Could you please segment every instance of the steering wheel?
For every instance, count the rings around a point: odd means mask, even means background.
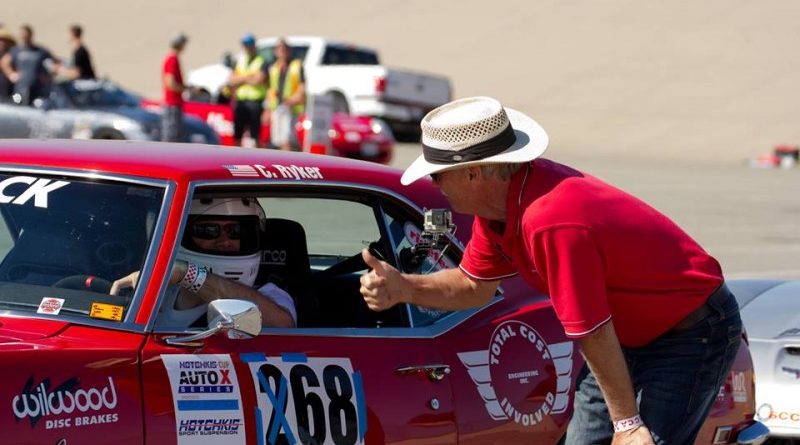
[[[113,283],[103,278],[90,275],[76,274],[61,279],[52,284],[52,287],[55,287],[78,290],[88,290],[93,292],[109,294]]]
[[[360,250],[359,252],[352,256],[320,272],[320,275],[327,276],[336,276],[363,270],[368,269],[368,267],[364,261]],[[369,252],[378,259],[385,261],[385,256],[382,252],[381,246],[383,237],[379,240],[371,242],[368,247]]]

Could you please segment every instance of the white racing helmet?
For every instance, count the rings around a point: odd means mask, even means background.
[[[252,286],[257,276],[260,262],[260,236],[265,227],[266,221],[263,209],[255,198],[201,198],[192,200],[189,216],[177,257],[177,259],[208,267],[211,273]],[[221,231],[226,231],[229,238],[240,239],[240,249],[234,252],[202,249],[196,244],[195,239],[214,239],[221,235]],[[219,224],[219,220],[230,220],[231,224]]]

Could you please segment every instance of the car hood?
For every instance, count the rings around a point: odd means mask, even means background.
[[[800,281],[792,281],[770,287],[752,298],[742,307],[741,314],[744,325],[751,339],[775,339],[796,338],[800,343]]]
[[[69,323],[57,320],[5,317],[0,317],[0,348],[4,348],[11,344],[23,343],[49,337],[55,335],[67,327]]]

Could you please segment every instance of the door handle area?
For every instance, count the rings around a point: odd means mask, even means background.
[[[431,381],[439,381],[443,380],[445,376],[449,375],[451,371],[449,365],[441,364],[433,364],[429,365],[424,365],[401,367],[396,369],[397,373],[402,375],[423,374],[427,375]]]

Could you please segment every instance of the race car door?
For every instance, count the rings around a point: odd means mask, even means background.
[[[186,349],[166,346],[162,335],[153,337],[145,347],[143,372],[147,443],[315,444],[456,443],[452,396],[447,379],[432,380],[425,371],[442,363],[430,339],[401,337],[397,329],[357,329],[345,334],[324,330],[271,330],[252,340],[230,340],[219,335],[205,340],[202,347]]]
[[[428,328],[410,326],[407,308],[401,306],[379,313],[368,310],[359,292],[359,278],[367,266],[357,263],[364,241],[377,240],[386,245],[382,252],[392,252],[382,214],[376,209],[377,201],[349,199],[345,196],[297,197],[293,195],[259,199],[271,220],[291,220],[304,227],[307,248],[310,268],[302,281],[313,283],[310,295],[301,296],[302,291],[290,281],[285,284],[297,301],[298,329],[265,328],[255,339],[234,340],[218,334],[199,342],[187,342],[182,346],[168,346],[165,338],[190,331],[156,324],[156,334],[150,337],[142,353],[147,442],[157,443],[348,444],[419,443],[457,443],[452,393],[442,357]],[[290,263],[298,250],[271,245],[263,247],[262,269],[277,263]],[[288,241],[293,235],[269,230],[272,241]]]

